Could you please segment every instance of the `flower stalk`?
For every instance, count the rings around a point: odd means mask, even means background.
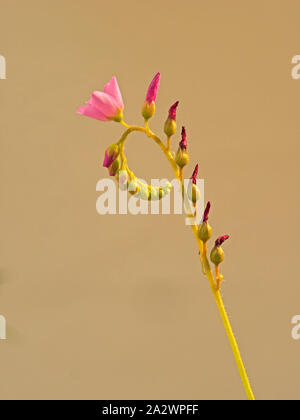
[[[197,164],[190,180],[190,193],[185,194],[183,175],[183,167],[189,163],[189,156],[187,152],[186,129],[182,127],[182,138],[176,155],[170,151],[171,138],[176,132],[176,110],[179,102],[174,103],[169,110],[169,114],[164,127],[164,131],[167,136],[167,145],[149,128],[149,119],[154,115],[156,98],[160,80],[160,74],[158,72],[150,84],[142,110],[142,114],[145,120],[144,126],[128,125],[123,120],[123,100],[115,77],[105,87],[103,92],[94,92],[86,106],[80,108],[78,112],[87,116],[104,121],[112,121],[120,122],[126,129],[117,143],[112,145],[106,150],[103,165],[108,168],[110,174],[116,176],[116,180],[121,184],[119,174],[123,170],[127,175],[124,180],[127,186],[127,178],[137,186],[132,193],[136,194],[140,193],[143,198],[152,199],[154,193],[159,200],[172,189],[168,184],[156,191],[152,191],[150,186],[144,185],[139,181],[128,167],[125,152],[125,143],[129,135],[133,132],[142,132],[159,146],[172,168],[176,178],[180,182],[186,210],[191,218],[195,215],[196,203],[199,198],[199,192],[196,186],[196,180],[198,172]],[[220,265],[224,259],[224,252],[221,246],[229,237],[228,235],[221,236],[215,241],[215,245],[210,254],[210,258],[215,267],[215,278],[207,256],[207,243],[212,235],[212,229],[208,223],[208,217],[211,205],[209,201],[204,212],[202,223],[198,226],[195,222],[191,227],[197,243],[202,270],[208,281],[214,298],[235,359],[244,389],[249,400],[255,399],[232,328],[226,311],[220,291],[221,283],[223,277],[220,273]],[[193,203],[193,208],[191,208],[187,195]]]

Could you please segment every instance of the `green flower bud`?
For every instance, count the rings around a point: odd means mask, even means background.
[[[145,101],[142,108],[142,115],[146,121],[147,120],[149,119],[154,115],[155,111],[155,102],[153,101],[149,103],[150,102]]]
[[[103,164],[104,167],[109,168],[113,162],[119,155],[120,152],[119,145],[115,144],[112,144],[106,149]]]
[[[144,200],[148,200],[150,194],[148,189],[148,185],[145,184],[140,182],[139,185],[140,187],[137,195],[140,199]]]
[[[212,262],[216,265],[218,265],[224,261],[225,255],[223,249],[222,250],[221,246],[215,246],[212,250],[210,254],[210,258]]]
[[[200,195],[201,197],[200,191],[196,185],[197,184],[192,184],[190,183],[188,187],[188,192],[187,190],[188,196],[188,197],[194,204],[200,199]]]
[[[177,129],[176,122],[176,112],[179,101],[176,101],[170,108],[168,112],[168,117],[165,123],[164,127],[164,131],[168,138],[172,136],[176,133],[176,127]]]
[[[211,261],[217,266],[224,261],[225,255],[223,250],[221,247],[221,246],[225,240],[226,240],[230,237],[227,235],[222,235],[224,236],[220,236],[215,242],[215,245],[211,252],[210,257]]]
[[[199,226],[198,231],[198,236],[203,242],[207,242],[212,236],[212,229],[210,225],[206,222],[202,222]]]
[[[181,168],[182,168],[188,164],[189,162],[189,155],[186,149],[182,149],[179,147],[175,157],[175,161],[177,165]]]
[[[140,184],[139,186],[138,181],[135,177],[135,179],[133,179],[129,182],[128,187],[128,192],[133,195],[134,195],[139,192],[140,188]]]
[[[164,125],[164,133],[169,137],[173,136],[176,132],[177,125],[175,120],[168,118],[167,119]]]
[[[185,127],[182,127],[181,136],[182,138],[179,144],[179,147],[176,154],[175,159],[176,163],[181,169],[189,163],[189,155],[187,151],[187,144],[186,131]]]
[[[121,162],[120,157],[119,157],[115,159],[109,167],[108,169],[110,177],[111,176],[115,176],[119,170],[121,166]]]
[[[155,188],[150,186],[148,186],[149,196],[149,200],[154,201],[159,200],[159,188]]]
[[[204,211],[202,222],[199,226],[198,231],[198,236],[202,242],[206,243],[211,237],[212,235],[212,229],[210,225],[208,223],[208,218],[210,210],[211,205],[210,201],[208,201]]]

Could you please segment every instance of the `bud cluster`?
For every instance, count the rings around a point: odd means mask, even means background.
[[[216,266],[216,273],[220,273],[219,272],[219,265],[224,261],[225,255],[221,245],[229,238],[229,235],[224,235],[218,237],[215,242],[214,246],[211,251],[210,255],[210,259],[212,263]],[[206,249],[206,244],[208,240],[212,238],[212,229],[208,222],[208,218],[211,205],[209,201],[206,206],[201,224],[198,227],[198,236],[201,241],[205,244],[205,251]],[[218,274],[217,283],[218,284],[222,276]]]

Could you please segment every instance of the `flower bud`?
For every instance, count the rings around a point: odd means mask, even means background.
[[[149,86],[147,92],[145,102],[142,108],[142,114],[145,120],[147,120],[153,116],[155,112],[155,103],[160,81],[160,73],[157,73],[154,77]]]
[[[150,193],[147,185],[141,182],[139,182],[139,189],[137,193],[137,197],[143,200],[148,200],[150,195]]]
[[[188,197],[194,204],[200,199],[201,193],[200,195],[200,190],[198,188],[195,184],[190,184],[188,188]]]
[[[198,164],[197,164],[192,175],[190,185],[189,183],[188,190],[188,196],[191,201],[195,204],[200,197],[200,192],[196,185],[197,180],[198,168]]]
[[[120,190],[124,191],[127,189],[128,183],[128,174],[125,168],[123,167],[122,166],[120,170],[117,174],[117,182],[118,180]]]
[[[170,107],[169,112],[169,114],[164,126],[164,131],[167,136],[168,137],[169,137],[173,136],[176,132],[177,125],[176,124],[176,110],[179,103],[179,101],[177,101]]]
[[[103,163],[103,167],[109,168],[113,162],[119,155],[120,152],[119,147],[117,144],[112,144],[106,149]]]
[[[193,184],[196,184],[197,180],[198,170],[199,167],[197,163],[196,165],[193,172],[191,179]]]
[[[225,255],[223,250],[221,246],[225,240],[226,240],[230,237],[227,235],[223,235],[225,236],[221,236],[216,240],[215,245],[211,252],[210,257],[211,261],[217,266],[224,261]]]
[[[216,265],[218,265],[224,261],[224,257],[225,257],[223,249],[219,246],[220,247],[214,247],[211,252],[210,257],[211,261]]]
[[[109,167],[108,169],[110,177],[111,176],[115,176],[119,170],[121,166],[121,162],[120,157],[117,157],[112,163]]]
[[[139,186],[138,181],[135,177],[133,180],[132,178],[128,184],[128,192],[133,195],[134,195],[139,192],[140,188],[140,184]]]
[[[208,223],[208,216],[210,209],[210,202],[208,202],[205,209],[202,222],[199,226],[198,231],[198,236],[203,242],[207,242],[212,236],[212,229],[210,225]]]
[[[175,159],[176,163],[181,169],[189,163],[189,155],[187,151],[186,131],[184,126],[183,128],[182,126],[182,131],[181,133],[182,139],[179,144],[179,147],[176,154]]]
[[[210,225],[206,222],[202,222],[199,226],[198,231],[198,236],[203,242],[207,242],[212,236],[212,229]]]
[[[189,163],[189,155],[187,151],[183,151],[183,150],[179,148],[176,154],[175,159],[176,164],[182,169],[185,166]]]
[[[156,106],[155,107],[155,102],[148,103],[146,100],[142,108],[142,115],[146,121],[147,120],[149,119],[154,115]]]

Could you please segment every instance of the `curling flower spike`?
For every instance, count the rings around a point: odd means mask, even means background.
[[[142,113],[146,121],[144,127],[128,125],[122,120],[123,102],[115,77],[106,85],[103,92],[94,92],[86,106],[79,109],[78,113],[103,121],[114,120],[120,121],[127,128],[117,144],[113,144],[106,150],[103,165],[107,167],[110,175],[114,175],[121,190],[126,191],[142,200],[159,200],[171,192],[172,186],[169,182],[163,187],[153,187],[146,184],[136,177],[132,171],[128,168],[124,151],[124,144],[130,132],[142,132],[157,143],[161,148],[173,168],[175,176],[180,181],[185,199],[186,185],[188,198],[194,203],[194,210],[189,204],[189,216],[195,218],[197,214],[196,202],[200,197],[200,192],[197,186],[198,165],[196,165],[191,179],[186,181],[183,177],[183,168],[188,162],[189,158],[188,154],[185,127],[182,128],[182,138],[175,156],[170,150],[170,138],[167,139],[167,148],[163,143],[150,129],[147,120],[155,113],[155,104],[161,73],[157,73],[150,85],[143,106]],[[207,257],[207,241],[212,237],[212,230],[208,222],[210,205],[208,201],[197,234],[197,240],[203,272],[209,281],[223,324],[228,336],[243,384],[249,400],[255,400],[239,350],[231,327],[229,318],[225,309],[220,291],[220,287],[223,277],[219,271],[219,265],[224,259],[224,252],[221,245],[230,237],[226,235],[220,236],[216,241],[209,258],[215,265],[215,279]],[[175,102],[169,110],[168,120],[176,124],[176,110],[179,102]],[[196,233],[196,227],[193,221],[193,232]]]
[[[146,121],[149,119],[154,115],[155,111],[155,103],[159,86],[160,80],[160,73],[158,72],[154,77],[149,86],[147,91],[146,98],[144,104],[142,108],[142,114],[143,116]]]
[[[122,121],[123,117],[123,113],[124,105],[120,90],[115,76],[104,86],[104,92],[94,91],[91,95],[90,99],[85,106],[81,106],[77,111],[77,113],[102,121],[114,121],[118,122]]]

